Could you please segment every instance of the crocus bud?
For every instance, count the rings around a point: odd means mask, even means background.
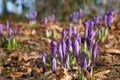
[[[56,66],[57,62],[56,64],[56,58],[53,57],[52,60],[52,69],[53,73],[56,73]]]
[[[6,21],[6,28],[7,32],[10,26],[9,25],[9,21]]]
[[[62,31],[62,40],[64,40],[66,36],[66,30],[64,28]]]
[[[113,16],[109,14],[107,19],[107,23],[109,27],[112,21]]]
[[[78,34],[77,33],[77,27],[75,26],[72,27],[74,35]]]
[[[70,38],[69,37],[66,41],[67,49],[68,52],[70,52],[72,47],[72,42]]]
[[[53,42],[52,40],[51,45],[52,57],[56,57],[57,48],[57,44],[54,40]]]
[[[46,71],[46,53],[44,51],[42,54],[42,61],[43,73],[47,72]]]
[[[7,34],[7,36],[9,39],[12,33],[12,29],[10,28],[9,28]]]
[[[75,39],[77,39],[80,45],[81,43],[81,38],[79,33],[77,33],[75,37]]]
[[[95,25],[98,25],[99,21],[99,17],[98,16],[94,16],[93,19]]]
[[[93,40],[94,36],[94,32],[93,29],[89,29],[88,32],[88,38],[91,40]]]
[[[79,11],[79,19],[82,15],[82,9],[81,8],[77,11]]]
[[[0,37],[2,34],[3,29],[1,23],[0,25]]]
[[[93,46],[92,51],[92,65],[94,65],[94,63],[98,49],[97,43],[96,42]]]
[[[68,30],[68,35],[70,39],[72,36],[72,27],[69,27]]]
[[[90,24],[89,25],[90,21],[91,20],[86,20],[84,23],[85,30],[84,33],[84,37],[87,38],[88,36],[88,31]]]
[[[74,40],[72,44],[73,51],[77,62],[78,62],[78,61],[79,50],[80,48],[78,40]]]
[[[92,30],[95,24],[94,21],[91,20],[90,23],[90,27]]]
[[[44,25],[47,26],[48,24],[48,18],[46,17],[44,17]]]
[[[55,21],[55,15],[53,13],[51,17],[52,19],[53,24]]]
[[[32,14],[31,19],[34,20],[36,19],[37,15],[37,11],[34,11]]]
[[[14,30],[14,36],[16,36],[17,32],[17,27],[15,25]]]
[[[66,44],[64,40],[62,40],[62,46],[63,58],[65,58],[66,54]]]
[[[58,53],[60,60],[61,64],[63,61],[63,55],[62,48],[62,44],[60,42],[58,45]]]
[[[80,66],[83,67],[84,67],[84,60],[86,56],[85,52],[82,52],[80,55]]]
[[[65,58],[65,63],[64,64],[66,69],[70,68],[69,67],[68,59],[67,54]]]
[[[107,27],[107,22],[108,16],[105,14],[103,17],[103,26]]]
[[[115,9],[112,9],[110,12],[111,16],[114,16],[115,14]]]
[[[74,15],[70,14],[70,21],[72,21],[73,16]]]
[[[87,67],[87,63],[86,56],[83,63],[84,75],[86,78]]]

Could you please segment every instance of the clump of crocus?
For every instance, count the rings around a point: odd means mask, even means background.
[[[26,15],[26,16],[29,20],[29,24],[31,25],[29,25],[31,29],[34,29],[37,25],[36,19],[37,15],[37,11],[33,11],[35,12],[28,12]]]
[[[17,31],[17,27],[14,27],[14,31],[13,29],[14,33],[14,35],[12,35],[12,30],[9,25],[9,22],[7,20],[6,25],[6,29],[7,35],[2,35],[2,42],[2,46],[8,49],[14,49],[18,48],[18,42],[16,38]],[[2,34],[2,32],[0,33]]]
[[[51,21],[53,22],[51,23],[55,23],[56,22],[55,15],[53,13],[50,19],[52,19],[50,20],[49,19],[48,17],[44,17],[44,21],[45,31],[44,36],[48,38],[52,38],[55,39],[56,37],[56,30],[55,29],[51,29],[49,28],[48,30],[49,24],[48,26],[48,21]],[[53,25],[55,24],[51,24]]]
[[[82,16],[82,9],[81,8],[79,9],[76,11],[75,11],[71,14],[70,15],[70,21],[75,23],[79,22],[79,20]]]

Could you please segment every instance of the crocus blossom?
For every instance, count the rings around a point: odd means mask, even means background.
[[[96,42],[93,46],[92,51],[92,65],[94,65],[94,63],[98,49],[97,43]]]
[[[66,30],[64,28],[62,31],[62,40],[64,40],[66,36]]]
[[[17,27],[15,25],[14,30],[14,36],[16,36],[17,32]]]
[[[60,60],[61,64],[63,61],[63,57],[62,46],[61,41],[58,45],[58,53]]]
[[[72,36],[72,27],[69,27],[68,30],[68,37],[71,38]]]
[[[77,63],[78,61],[79,50],[80,48],[79,43],[77,39],[75,40],[74,40],[72,44],[73,48],[73,50]]]
[[[69,37],[66,41],[67,49],[68,52],[70,52],[72,47],[72,42],[70,38]]]
[[[42,54],[42,61],[43,73],[47,72],[46,71],[46,53],[44,51]]]
[[[54,40],[53,42],[52,40],[51,45],[52,57],[56,57],[57,48],[57,44]]]
[[[0,37],[2,34],[3,29],[1,23],[0,25]]]

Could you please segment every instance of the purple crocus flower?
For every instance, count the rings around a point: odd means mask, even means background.
[[[53,42],[52,40],[51,45],[52,57],[56,57],[57,48],[57,44],[54,40]]]
[[[77,11],[79,11],[79,19],[82,15],[82,9],[81,8]]]
[[[51,17],[52,18],[52,22],[55,23],[55,15],[53,13]]]
[[[69,27],[68,30],[68,35],[70,39],[72,36],[72,27]]]
[[[60,60],[61,64],[63,61],[63,57],[62,46],[61,41],[58,45],[58,53]]]
[[[72,43],[71,39],[69,37],[66,41],[67,49],[68,53],[69,52],[71,51]]]
[[[103,26],[107,27],[107,23],[108,17],[106,13],[103,17]]]
[[[47,72],[46,71],[46,53],[44,51],[42,54],[42,61],[43,73]]]
[[[111,16],[114,16],[115,14],[115,9],[112,9],[110,12]]]
[[[85,78],[87,74],[86,75],[87,69],[87,63],[86,56],[83,63],[84,74]]]
[[[99,17],[98,16],[94,16],[93,19],[95,25],[98,25],[99,21]]]
[[[93,44],[94,34],[94,33],[93,29],[89,29],[88,31],[88,35],[87,44],[89,49],[91,49]]]
[[[75,37],[75,39],[77,39],[80,45],[81,43],[81,38],[79,33],[77,33]]]
[[[17,32],[17,27],[15,25],[14,30],[14,36],[16,36]]]
[[[6,28],[7,32],[10,26],[9,25],[9,21],[6,21]]]
[[[85,30],[84,35],[85,38],[89,37],[88,36],[88,31],[90,24],[90,20],[86,20],[84,23]]]
[[[73,52],[75,56],[77,63],[78,61],[78,57],[80,48],[78,40],[76,40],[78,39],[74,40],[72,44]]]
[[[66,30],[64,28],[62,31],[62,40],[64,40],[66,36]]]
[[[85,52],[82,52],[80,56],[80,65],[82,69],[83,67],[84,71],[85,77],[86,75],[87,67],[87,63],[86,56]]]
[[[108,13],[107,23],[109,27],[112,21],[113,16],[109,14]]]
[[[0,25],[0,36],[2,36],[2,33],[3,29],[1,23]]]
[[[69,67],[68,58],[66,54],[65,60],[65,64],[64,65],[67,70]]]
[[[66,44],[64,40],[62,40],[62,46],[63,58],[64,59],[66,55]]]
[[[92,65],[94,65],[94,63],[98,49],[97,43],[96,42],[93,46],[92,51]]]
[[[77,27],[75,26],[72,27],[74,35],[78,34],[77,33]]]
[[[82,68],[84,64],[84,60],[86,56],[85,52],[82,52],[80,55],[80,65]]]
[[[92,30],[95,24],[94,21],[91,20],[90,23],[90,27]]]
[[[56,73],[56,66],[57,62],[56,64],[56,58],[53,57],[52,60],[52,69],[53,73]]]
[[[44,25],[47,26],[48,24],[48,18],[46,17],[44,17]]]
[[[7,35],[9,39],[12,33],[12,29],[10,28],[9,27],[7,34]]]
[[[72,21],[73,16],[74,15],[70,14],[70,21]]]
[[[37,11],[33,11],[35,12],[28,12],[26,15],[27,18],[31,20],[35,20],[37,16]]]

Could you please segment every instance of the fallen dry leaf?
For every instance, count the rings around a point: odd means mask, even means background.
[[[116,49],[108,49],[104,52],[108,53],[119,54],[120,54],[120,50]]]
[[[94,76],[98,76],[102,75],[107,74],[111,71],[110,70],[107,70],[99,72],[95,74],[94,75]]]
[[[10,74],[10,77],[15,78],[17,78],[23,76],[24,73],[22,72],[10,72],[9,76]]]
[[[67,69],[64,68],[63,67],[57,75],[59,79],[60,80],[71,80],[72,78],[69,74],[68,76]]]

